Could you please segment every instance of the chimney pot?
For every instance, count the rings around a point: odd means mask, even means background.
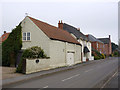
[[[110,40],[110,36],[109,34],[109,38]]]
[[[62,24],[62,19],[61,22]]]
[[[80,28],[77,28],[78,31],[80,31]]]
[[[63,24],[61,19],[61,23],[59,19],[58,28],[63,29]]]
[[[6,32],[7,31],[4,31],[4,35]]]

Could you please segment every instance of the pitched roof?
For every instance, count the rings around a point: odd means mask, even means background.
[[[0,38],[0,42],[1,42],[5,41],[8,37],[10,33],[4,33]]]
[[[93,36],[94,35],[88,34],[88,38],[91,42],[95,42],[96,41],[102,43],[104,43]]]
[[[97,39],[101,41],[105,44],[109,44],[110,40],[109,38],[99,38]]]
[[[50,39],[63,41],[66,42],[77,44],[81,45],[78,41],[73,38],[67,31],[64,31],[64,30],[51,25],[46,23],[33,18],[28,16],[33,22],[34,23],[47,35]]]
[[[65,23],[63,25],[63,29],[70,33],[74,34],[75,35],[77,39],[81,38],[88,41],[88,38],[81,32],[77,30],[78,29],[74,27]]]

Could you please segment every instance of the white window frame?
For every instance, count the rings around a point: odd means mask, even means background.
[[[31,41],[31,33],[29,32],[23,32],[22,35],[22,41]],[[26,37],[25,35],[26,40],[23,40],[23,36],[24,38],[23,34],[26,33]],[[28,35],[27,37],[27,34],[30,33],[30,40],[27,39]]]

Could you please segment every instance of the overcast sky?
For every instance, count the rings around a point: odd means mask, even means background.
[[[7,32],[11,32],[12,29],[22,21],[25,17],[25,13],[28,13],[28,15],[35,18],[48,23],[55,26],[58,26],[58,21],[61,20],[64,22],[62,23],[66,23],[81,29],[81,33],[82,32],[85,34],[91,34],[98,38],[104,37],[108,37],[108,35],[111,35],[112,42],[118,43],[118,1],[120,0],[58,0],[34,0],[2,0],[0,6],[0,12],[3,14],[0,14],[0,20],[1,18],[2,22],[0,22],[0,37],[5,29]]]

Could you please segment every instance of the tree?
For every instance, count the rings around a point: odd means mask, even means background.
[[[111,44],[112,46],[112,54],[118,47],[118,45],[112,42]]]

